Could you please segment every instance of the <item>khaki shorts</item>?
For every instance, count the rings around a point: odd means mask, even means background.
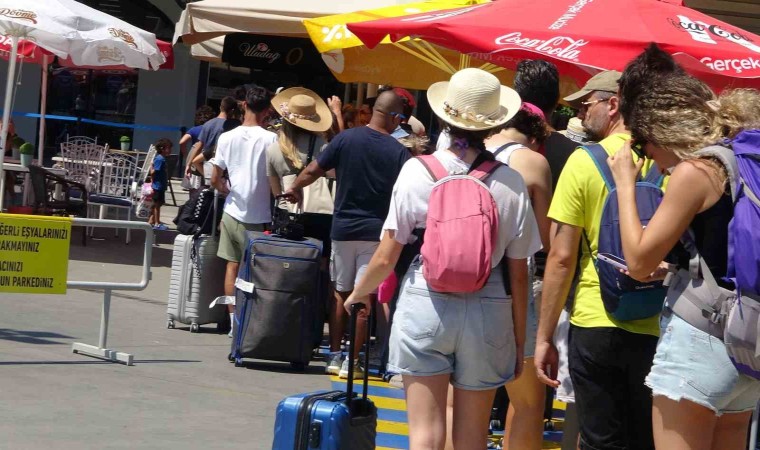
[[[330,270],[331,278],[335,285],[335,289],[339,292],[349,292],[353,290],[355,285],[362,277],[375,251],[380,243],[376,241],[332,241],[332,246],[330,260]]]
[[[222,215],[220,239],[217,256],[231,262],[239,262],[242,258],[247,244],[246,231],[265,231],[265,224],[250,224],[242,223],[226,213]]]

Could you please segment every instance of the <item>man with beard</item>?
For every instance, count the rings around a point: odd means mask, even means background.
[[[576,290],[574,307],[570,318],[569,359],[570,376],[574,387],[581,431],[579,449],[654,449],[651,419],[651,395],[643,381],[651,366],[657,342],[659,316],[633,321],[618,321],[606,312],[601,295],[599,280],[593,257],[598,247],[602,211],[608,192],[604,181],[595,163],[586,151],[578,150],[569,158],[558,182],[548,215],[553,220],[552,243],[544,276],[543,295],[535,355],[535,363],[539,379],[547,385],[557,387],[558,354],[553,339],[557,322],[568,295],[576,269],[578,251],[582,249],[579,280]],[[620,99],[617,93],[621,72],[607,71],[595,76],[578,92],[564,99],[579,109],[588,138],[599,143],[609,155],[613,155],[630,137],[620,112]],[[647,161],[641,172],[647,173],[652,163]]]

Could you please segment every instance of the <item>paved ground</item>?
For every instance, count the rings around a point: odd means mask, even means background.
[[[65,296],[1,295],[0,318],[0,386],[4,407],[0,409],[0,449],[132,449],[271,448],[274,412],[278,401],[292,393],[330,388],[330,379],[322,374],[322,363],[318,362],[305,373],[292,373],[288,365],[251,363],[247,368],[236,368],[226,360],[231,340],[225,335],[216,334],[212,326],[207,333],[191,334],[183,327],[173,330],[166,329],[166,305],[173,233],[162,232],[158,234],[160,244],[153,252],[153,279],[146,291],[114,293],[108,343],[110,348],[134,354],[137,362],[131,367],[100,361],[70,352],[73,341],[97,345],[102,296],[101,292],[72,290]],[[90,240],[84,249],[77,238],[73,240],[70,261],[70,280],[138,280],[142,254],[142,237],[136,233],[131,244],[125,245],[123,235],[116,239],[110,230],[101,230],[97,233],[106,240]],[[170,223],[175,208],[165,208],[165,220]],[[187,197],[177,192],[180,203]]]

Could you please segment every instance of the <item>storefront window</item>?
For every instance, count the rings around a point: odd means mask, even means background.
[[[82,135],[97,138],[99,143],[107,143],[112,147],[118,147],[121,135],[132,137],[133,129],[104,124],[90,123],[89,120],[112,123],[134,124],[138,77],[138,70],[99,70],[59,67],[53,67],[49,79],[47,115],[70,117],[78,120],[47,120],[47,144],[53,143],[57,149],[60,143],[66,140],[67,135]]]

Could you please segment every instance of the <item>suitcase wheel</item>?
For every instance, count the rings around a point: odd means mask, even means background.
[[[229,363],[230,362],[234,362],[235,361],[235,357],[231,354],[233,353],[229,353],[227,358],[228,358]]]
[[[290,364],[292,369],[296,370],[297,371],[304,371],[306,367],[307,366],[303,363],[297,362],[291,362]]]
[[[190,327],[190,332],[193,333],[198,333],[199,331],[199,324],[195,323],[192,323]]]
[[[242,359],[235,359],[235,367],[243,367],[243,363]]]
[[[501,420],[496,419],[492,419],[491,421],[490,419],[489,426],[490,430],[495,431],[502,431],[506,428],[505,427]]]
[[[175,327],[174,321],[170,319],[169,319],[167,323],[167,329],[174,329]]]
[[[553,422],[554,421],[546,421],[544,424],[544,431],[552,432],[555,431],[555,426]]]

